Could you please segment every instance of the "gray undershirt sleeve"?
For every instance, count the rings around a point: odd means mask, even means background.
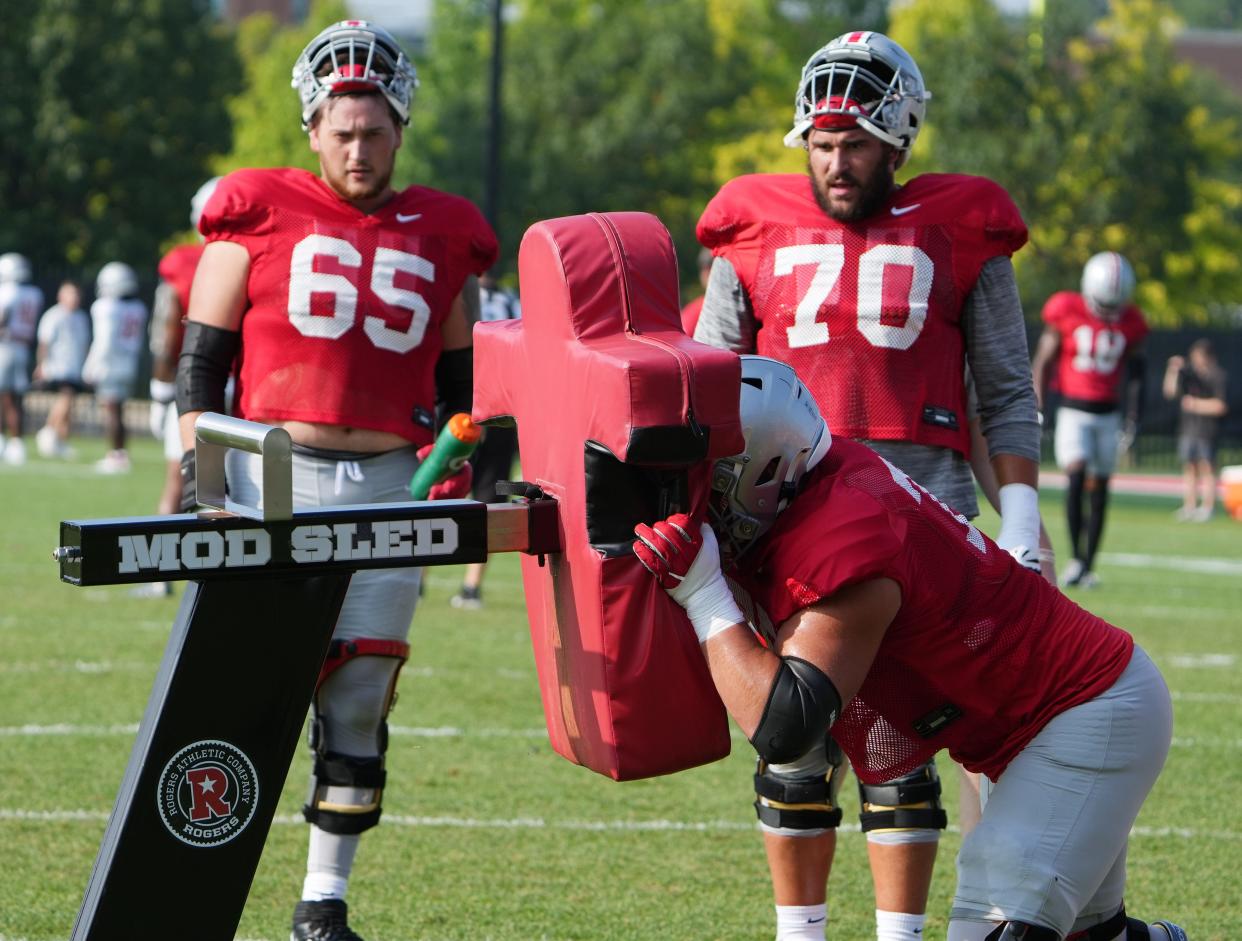
[[[996,256],[985,263],[964,305],[962,320],[968,364],[976,387],[982,431],[988,442],[989,458],[1004,453],[1038,461],[1040,457],[1040,435],[1025,325],[1013,267],[1008,256]]]
[[[754,353],[757,326],[751,301],[732,264],[727,259],[718,256],[713,261],[701,311],[694,335],[694,339],[705,344],[730,350],[740,354]]]

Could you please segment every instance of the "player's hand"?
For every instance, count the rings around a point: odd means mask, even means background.
[[[635,554],[675,601],[684,608],[701,644],[717,633],[745,620],[721,571],[719,549],[714,533],[706,523],[697,523],[687,514],[677,514],[652,526],[640,524],[635,528],[636,540],[633,544]]]
[[[1042,574],[1042,568],[1039,550],[1023,545],[1019,545],[1005,549],[1009,554],[1023,567]]]
[[[469,497],[471,493],[473,477],[472,465],[467,461],[463,461],[462,465],[454,472],[429,488],[427,500],[464,499]],[[432,451],[434,444],[427,444],[418,450],[416,456],[420,462],[424,461]]]
[[[674,515],[651,526],[640,523],[635,529],[637,540],[632,544],[635,554],[643,564],[656,578],[662,587],[670,592],[682,585],[687,573],[703,547],[703,537],[699,526],[694,523],[689,515],[683,513]]]

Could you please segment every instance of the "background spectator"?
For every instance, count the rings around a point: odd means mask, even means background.
[[[1189,347],[1188,359],[1176,355],[1169,358],[1163,382],[1163,393],[1168,400],[1179,399],[1180,411],[1177,455],[1183,466],[1183,505],[1177,514],[1179,521],[1207,521],[1214,511],[1216,495],[1216,449],[1221,417],[1227,413],[1226,386],[1226,373],[1219,365],[1210,341],[1200,338]]]

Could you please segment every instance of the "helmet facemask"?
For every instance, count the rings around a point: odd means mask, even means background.
[[[386,31],[365,21],[351,20],[335,24],[321,32],[302,52],[293,68],[291,85],[298,91],[302,104],[302,127],[308,129],[320,109],[330,96],[354,93],[378,93],[383,95],[402,125],[408,124],[410,103],[418,83],[415,70],[394,38]]]

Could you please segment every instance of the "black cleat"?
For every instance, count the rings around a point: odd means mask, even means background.
[[[330,899],[321,901],[298,901],[293,917],[290,941],[363,941],[363,939],[349,928],[347,922],[347,904],[341,899]]]
[[[1185,931],[1179,926],[1168,921],[1160,920],[1151,925],[1152,930],[1158,928],[1165,932],[1171,941],[1187,941],[1187,936]],[[1163,940],[1158,934],[1152,931],[1152,941]]]

